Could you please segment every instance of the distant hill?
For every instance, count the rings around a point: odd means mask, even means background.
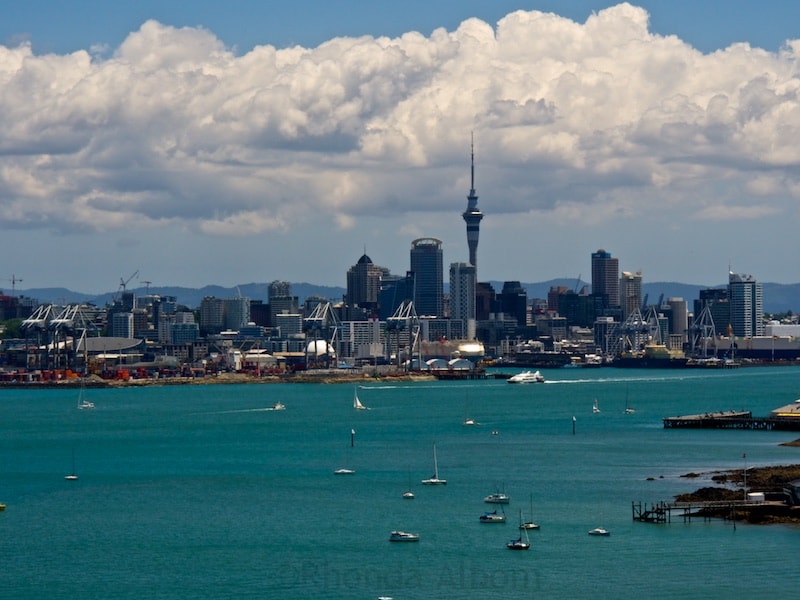
[[[179,304],[192,308],[197,308],[205,296],[214,296],[220,298],[246,297],[267,303],[268,283],[248,283],[232,287],[226,287],[210,285],[202,288],[168,287],[135,288],[130,290],[139,295],[147,293],[176,297]],[[16,290],[15,294],[33,298],[42,303],[64,304],[78,302],[88,302],[100,306],[109,305],[118,293],[112,292],[96,295],[85,294],[62,288],[36,288],[27,290]],[[800,312],[800,283],[792,284],[762,283],[764,311],[770,313]],[[698,299],[700,290],[725,285],[709,286],[694,285],[675,282],[643,283],[643,294],[647,294],[648,304],[656,304],[662,295],[664,299],[678,296],[688,302],[691,312],[693,300]],[[346,293],[346,287],[320,286],[304,282],[292,284],[292,293],[302,304],[307,297],[317,295],[332,301],[341,301]],[[579,280],[565,278],[533,283],[521,283],[529,298],[546,299],[550,287],[563,286],[578,292],[590,283]],[[496,292],[502,291],[503,281],[490,281]]]

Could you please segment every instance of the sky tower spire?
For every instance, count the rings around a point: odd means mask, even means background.
[[[477,276],[477,251],[479,236],[480,223],[483,217],[483,213],[477,207],[478,196],[476,195],[475,184],[474,145],[474,134],[471,138],[471,186],[469,194],[467,197],[468,202],[467,207],[462,216],[466,224],[467,239],[469,251],[469,263],[475,267]]]

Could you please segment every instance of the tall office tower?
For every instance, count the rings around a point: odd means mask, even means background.
[[[475,276],[476,270],[474,265],[459,262],[450,264],[450,296],[451,318],[457,320],[461,320],[469,327],[468,323],[475,320],[476,316],[476,310],[475,301],[476,283]]]
[[[439,317],[443,316],[443,257],[441,240],[433,238],[420,238],[413,241],[410,253],[410,269],[413,273],[415,278],[414,291],[414,302],[416,314],[420,316],[428,316]]]
[[[388,269],[374,264],[368,255],[364,254],[355,265],[350,268],[347,273],[347,303],[351,306],[373,310],[377,309],[382,278],[390,273]]]
[[[699,319],[704,310],[708,308],[713,322],[716,335],[726,335],[728,326],[731,322],[730,302],[727,287],[725,288],[715,288],[700,290],[698,299],[694,300],[693,307],[695,320]]]
[[[518,327],[525,327],[527,323],[527,292],[521,285],[519,281],[505,281],[502,290],[498,297],[501,308],[501,312],[510,317],[516,319]]]
[[[762,296],[762,287],[752,275],[742,275],[729,273],[728,295],[730,302],[731,323],[734,335],[740,337],[746,337],[763,336],[764,330]]]
[[[223,299],[224,313],[224,325],[227,330],[237,330],[246,325],[250,322],[250,299],[246,297]]]
[[[606,300],[605,307],[617,307],[620,305],[619,296],[619,260],[611,257],[611,254],[602,249],[600,249],[591,255],[592,285],[592,293],[596,295],[604,296]]]
[[[474,182],[474,176],[475,172],[474,165],[474,143],[471,146],[471,186],[469,194],[467,197],[468,203],[465,211],[462,216],[466,224],[467,239],[469,251],[469,263],[476,268],[476,276],[477,274],[477,251],[479,236],[480,223],[483,217],[483,213],[477,207],[478,196],[476,194]]]
[[[635,273],[627,272],[622,272],[619,282],[619,295],[622,314],[622,318],[625,319],[637,309],[641,308],[642,302],[642,274],[640,270]]]
[[[291,296],[291,284],[288,282],[275,280],[268,285],[269,319],[268,326],[277,326],[276,319],[276,315],[283,314],[296,314],[299,310],[297,296]]]
[[[275,280],[269,284],[268,289],[268,302],[274,297],[286,297],[291,295],[291,282]]]

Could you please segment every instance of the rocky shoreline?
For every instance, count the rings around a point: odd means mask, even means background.
[[[740,520],[755,524],[786,523],[800,523],[800,507],[790,506],[778,500],[768,501],[777,498],[782,498],[784,485],[800,478],[800,464],[749,468],[747,472],[747,486],[749,490],[763,492],[768,502],[738,506],[732,516],[729,507],[707,508],[698,512],[702,516]],[[689,473],[681,476],[686,478],[706,477],[710,475],[711,480],[727,487],[704,487],[690,493],[676,495],[674,501],[688,503],[699,502],[733,502],[742,500],[744,481],[742,469],[699,474]],[[792,446],[800,446],[800,439],[783,445]]]

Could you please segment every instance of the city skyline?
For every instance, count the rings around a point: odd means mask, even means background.
[[[102,294],[133,273],[154,286],[232,286],[244,281],[300,280],[342,287],[347,269],[364,246],[373,260],[399,276],[408,269],[408,245],[417,238],[441,239],[445,265],[469,261],[464,235],[464,194],[480,188],[480,281],[528,281],[588,277],[587,255],[598,248],[611,248],[621,271],[642,272],[648,281],[675,281],[709,286],[724,285],[727,272],[753,273],[760,282],[793,283],[800,190],[793,130],[800,126],[800,79],[795,71],[800,7],[784,1],[756,7],[741,1],[725,12],[689,3],[531,2],[459,2],[377,7],[354,13],[311,2],[270,9],[249,1],[222,15],[215,3],[137,3],[133,6],[36,1],[16,7],[0,25],[0,121],[6,133],[0,145],[0,226],[8,252],[0,270],[0,290],[61,287]]]

